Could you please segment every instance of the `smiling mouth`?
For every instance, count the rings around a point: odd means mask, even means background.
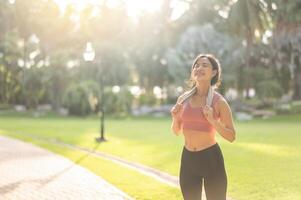
[[[197,73],[196,76],[204,76],[206,74],[204,73]]]

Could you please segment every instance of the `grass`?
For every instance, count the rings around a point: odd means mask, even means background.
[[[74,162],[90,170],[94,173],[102,177],[120,189],[136,199],[143,199],[147,200],[156,199],[160,200],[173,199],[180,199],[181,195],[180,191],[176,188],[172,188],[149,177],[143,175],[133,170],[126,168],[122,167],[107,160],[99,158],[93,157],[86,153],[55,145],[36,140],[34,141],[25,136],[18,135],[17,137],[25,141],[31,142],[37,145],[67,157]]]
[[[281,200],[285,199],[294,200],[301,199],[301,172],[301,148],[299,144],[301,137],[301,115],[291,115],[289,116],[277,116],[270,119],[262,120],[258,119],[246,122],[236,122],[237,140],[233,143],[229,143],[218,136],[218,140],[223,151],[228,175],[228,195],[237,200],[261,199],[268,200]],[[109,141],[100,145],[97,150],[117,155],[128,160],[142,163],[177,176],[179,168],[179,164],[183,141],[182,137],[173,136],[170,130],[170,118],[128,118],[126,119],[107,119],[106,124],[106,136]],[[66,118],[50,117],[34,118],[27,116],[10,116],[0,116],[0,134],[6,134],[21,138],[23,133],[29,133],[48,138],[56,138],[69,143],[91,148],[95,146],[94,138],[98,136],[99,120],[94,118]],[[104,160],[88,157],[84,166],[105,178],[126,192],[138,199],[181,199],[180,190],[166,186],[154,180]],[[43,146],[74,160],[79,156],[81,152],[75,152],[62,148],[54,147],[49,144]],[[148,193],[137,192],[141,190],[151,191],[154,196],[150,197]],[[149,185],[137,184],[136,180],[145,183],[153,183]],[[158,198],[165,194],[164,198]]]

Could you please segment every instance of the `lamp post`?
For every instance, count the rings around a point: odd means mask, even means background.
[[[105,117],[104,106],[104,87],[103,72],[101,73],[100,86],[101,103],[100,105],[101,117],[100,122],[101,120],[100,129],[100,136],[95,138],[97,142],[102,142],[106,141],[105,137],[104,136],[104,121]],[[93,62],[95,57],[95,52],[92,46],[92,44],[93,43],[89,42],[86,44],[86,48],[84,53],[83,54],[84,60],[88,62]],[[97,65],[97,62],[96,63]]]

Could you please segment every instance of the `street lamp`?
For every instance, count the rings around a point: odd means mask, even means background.
[[[88,62],[88,61],[91,62],[94,60],[95,56],[95,52],[92,46],[92,43],[91,42],[87,42],[86,47],[86,48],[83,54],[84,60]]]
[[[104,136],[104,119],[105,115],[104,108],[104,88],[103,73],[101,73],[100,87],[101,101],[100,109],[101,111],[101,119],[100,133],[100,137],[95,138],[97,142],[102,142],[106,141],[105,137]],[[92,46],[92,44],[91,42],[87,42],[85,51],[83,54],[84,60],[88,62],[92,62],[94,60],[95,56],[95,52]]]

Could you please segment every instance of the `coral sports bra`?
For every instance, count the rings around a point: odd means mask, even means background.
[[[204,132],[208,132],[210,133],[215,132],[215,128],[213,126],[206,118],[203,113],[203,108],[201,107],[192,107],[190,103],[188,97],[183,103],[183,110],[181,115],[180,120],[182,124],[182,129],[196,130]],[[213,105],[222,97],[219,93],[215,92],[214,92],[212,101],[213,113],[213,117],[216,119],[220,117],[215,110]]]

